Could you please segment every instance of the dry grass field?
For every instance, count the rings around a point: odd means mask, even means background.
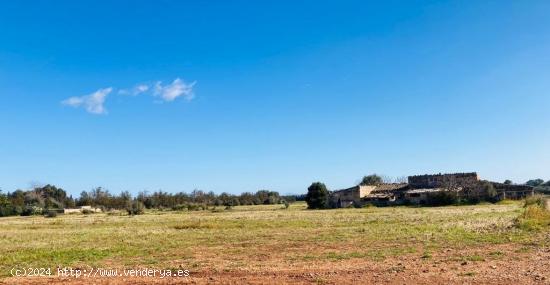
[[[547,229],[534,230],[515,226],[514,221],[523,211],[521,202],[508,202],[499,204],[424,208],[402,207],[323,210],[306,210],[306,204],[297,203],[286,209],[280,205],[266,206],[241,206],[225,211],[207,211],[187,212],[155,211],[139,216],[129,216],[117,214],[62,215],[55,218],[33,217],[0,218],[0,284],[41,284],[46,283],[67,284],[176,284],[181,283],[268,284],[344,284],[348,283],[425,284],[531,284],[550,283],[550,233]],[[189,270],[189,277],[166,278],[132,277],[87,277],[74,278],[57,276],[57,267],[118,269],[139,268]],[[14,267],[52,268],[52,277],[11,277],[10,270]]]

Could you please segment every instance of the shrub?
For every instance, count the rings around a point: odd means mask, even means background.
[[[36,215],[40,215],[42,212],[42,208],[35,206],[27,206],[22,210],[21,215],[22,216],[27,216]]]
[[[309,209],[324,209],[328,208],[328,203],[329,193],[326,187],[323,183],[319,182],[313,182],[308,188],[308,192],[306,196],[306,200]]]
[[[47,212],[46,210],[45,217],[48,218],[52,218],[57,217],[57,211],[52,210],[48,210]]]
[[[201,204],[191,203],[187,205],[187,209],[190,211],[194,211],[207,210],[208,208],[209,207],[205,204]]]
[[[284,208],[284,209],[288,209],[290,205],[288,201],[287,200],[283,200]]]
[[[439,191],[441,192],[430,193],[427,197],[427,201],[426,205],[435,206],[441,206],[457,204],[459,201],[457,193],[453,191]]]
[[[524,207],[527,207],[531,205],[536,205],[546,210],[548,210],[547,199],[543,197],[545,196],[539,195],[532,195],[534,196],[530,196],[525,199]]]
[[[539,230],[546,227],[550,226],[550,210],[548,204],[548,199],[545,198],[539,195],[528,197],[525,201],[525,210],[516,221],[516,225],[522,229],[531,230]]]
[[[173,205],[172,210],[177,211],[187,211],[188,209],[188,205],[186,204],[179,204],[174,206]]]
[[[498,199],[497,194],[498,194],[495,188],[494,187],[493,183],[487,182],[483,184],[483,197],[485,201],[492,202],[497,202]]]
[[[143,203],[139,201],[135,200],[131,202],[130,201],[126,208],[127,211],[129,215],[140,215],[144,213],[145,207]]]
[[[17,208],[18,207],[13,207],[12,205],[8,204],[4,205],[0,205],[0,217],[4,217],[17,215],[21,214],[22,210],[19,206],[19,212]]]
[[[546,227],[550,225],[550,212],[545,209],[537,204],[533,204],[526,207],[523,214],[518,218],[516,222],[519,227],[523,229],[530,230],[539,230]]]

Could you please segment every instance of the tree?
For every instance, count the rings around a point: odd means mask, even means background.
[[[514,183],[510,180],[505,180],[504,183],[506,185],[510,185]]]
[[[268,190],[258,190],[255,195],[260,205],[261,204],[269,204],[269,195],[270,191]]]
[[[240,196],[239,198],[241,206],[242,205],[254,205],[255,199],[255,195],[249,192],[243,192]]]
[[[370,174],[372,175],[365,176],[363,177],[361,182],[360,185],[375,185],[373,186],[379,185],[383,183],[383,181],[382,177],[376,174]]]
[[[22,209],[25,205],[25,192],[21,190],[18,189],[10,194],[8,194],[9,199],[12,205],[16,207],[21,207]]]
[[[9,204],[8,196],[7,195],[2,193],[2,190],[0,190],[0,206]]]
[[[550,187],[550,180],[548,181],[541,185],[543,186]]]
[[[498,194],[493,184],[494,183],[486,182],[483,186],[483,197],[485,201],[494,202],[496,202],[497,196]]]
[[[78,200],[77,205],[80,206],[91,206],[93,201],[89,194],[85,191],[83,191],[82,193],[81,191],[80,197]]]
[[[126,209],[129,215],[140,215],[144,213],[144,211],[145,207],[143,203],[137,200],[133,200],[128,202]]]
[[[65,205],[66,208],[74,208],[76,207],[76,203],[71,194],[70,196],[66,202]]]
[[[328,203],[329,193],[324,183],[318,182],[313,182],[308,188],[308,192],[306,196],[306,200],[309,209],[323,209],[328,208]]]
[[[533,186],[534,187],[542,185],[544,182],[544,180],[540,179],[534,179],[527,181],[525,184],[529,186]]]
[[[13,208],[8,198],[8,195],[2,193],[1,189],[0,191],[0,217],[15,215],[14,214]]]

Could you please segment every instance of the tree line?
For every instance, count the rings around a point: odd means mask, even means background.
[[[194,190],[190,193],[183,192],[171,193],[162,191],[148,192],[139,192],[137,196],[132,196],[130,192],[124,191],[118,194],[113,194],[109,190],[99,187],[81,193],[79,197],[74,198],[64,190],[53,185],[46,185],[26,191],[20,190],[4,193],[0,189],[0,216],[10,216],[21,215],[25,216],[45,213],[49,211],[60,211],[66,208],[73,208],[81,206],[90,206],[100,208],[104,210],[126,210],[130,213],[140,213],[142,208],[153,209],[198,210],[213,206],[220,206],[231,207],[241,205],[284,204],[295,202],[297,197],[292,195],[282,196],[277,191],[261,190],[254,193],[248,191],[238,195],[226,193],[216,194],[211,191]]]

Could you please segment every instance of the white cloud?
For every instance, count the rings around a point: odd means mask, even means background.
[[[170,102],[175,100],[179,97],[181,97],[188,101],[192,100],[195,96],[193,88],[196,83],[196,81],[188,83],[177,77],[171,84],[163,85],[161,81],[158,81],[154,84],[138,84],[131,88],[123,89],[119,89],[117,93],[121,95],[127,95],[136,96],[144,93],[161,98],[160,102]],[[61,102],[64,105],[76,108],[82,107],[88,112],[94,114],[106,114],[107,112],[104,105],[108,95],[116,89],[111,87],[100,89],[93,93],[88,95],[71,97]]]
[[[146,84],[140,84],[135,86],[131,89],[122,89],[118,91],[119,94],[124,95],[129,95],[136,96],[142,93],[143,93],[147,92],[150,88],[150,86]]]
[[[140,84],[142,85],[139,85],[135,87],[135,91],[141,93],[146,92],[149,88],[149,86],[144,84]]]
[[[188,83],[185,82],[179,78],[176,78],[172,83],[164,86],[163,87],[162,82],[158,81],[155,85],[154,91],[154,95],[161,97],[164,101],[169,102],[173,101],[177,98],[181,96],[187,100],[192,100],[194,97],[193,88],[196,82]]]
[[[112,92],[113,88],[109,87],[109,88],[100,89],[93,93],[88,95],[77,97],[71,97],[61,102],[64,106],[65,105],[77,108],[80,107],[84,107],[87,112],[94,114],[105,114],[107,111],[104,106],[104,103],[108,94]]]

